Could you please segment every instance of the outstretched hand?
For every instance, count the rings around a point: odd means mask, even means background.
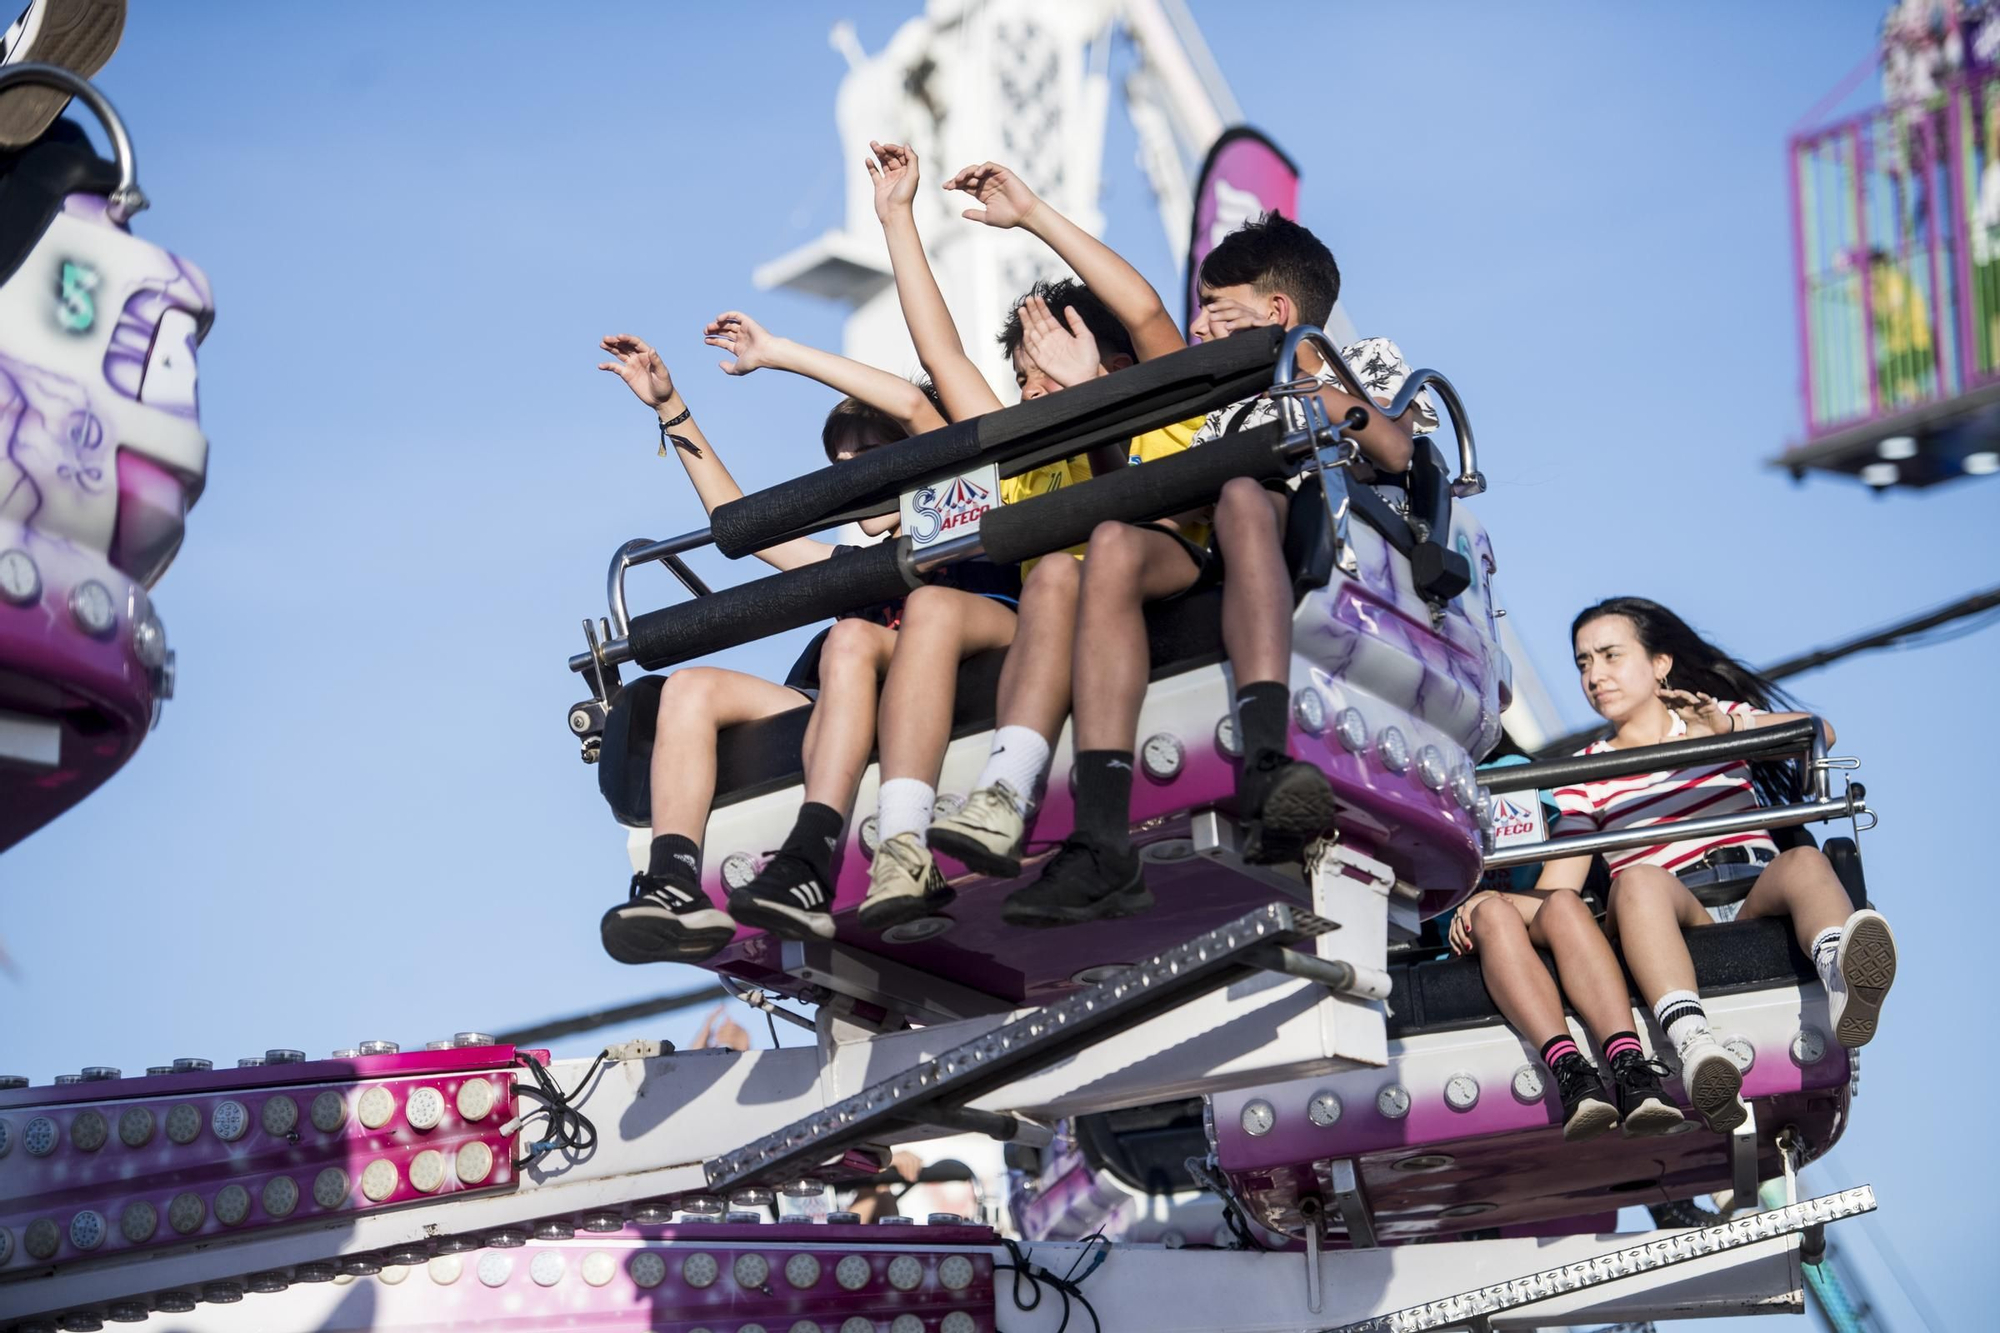
[[[1094,336],[1073,307],[1064,307],[1067,324],[1058,319],[1041,295],[1033,295],[1024,302],[1021,309],[1024,351],[1049,379],[1067,388],[1096,377],[1100,372],[1100,352]]]
[[[1034,192],[1010,170],[996,163],[987,162],[962,169],[944,185],[944,189],[964,191],[984,207],[965,209],[962,214],[964,218],[998,228],[1023,226],[1038,208],[1041,202]]]
[[[1690,736],[1729,734],[1735,728],[1731,716],[1723,710],[1719,702],[1709,694],[1661,687],[1656,696],[1685,723]]]
[[[600,348],[615,359],[599,363],[598,368],[618,375],[647,407],[658,409],[674,394],[672,376],[655,349],[638,337],[626,334],[609,335],[601,340]]]
[[[1203,301],[1190,327],[1190,331],[1198,341],[1208,341],[1226,337],[1235,332],[1259,326],[1269,321],[1257,311],[1233,299],[1219,296],[1210,296]]]
[[[758,369],[780,365],[779,346],[783,340],[769,333],[751,317],[739,311],[725,311],[705,327],[704,343],[732,354],[735,359],[719,361],[719,367],[727,374],[735,376],[747,375]]]
[[[878,219],[886,222],[893,213],[911,208],[919,178],[919,165],[916,153],[908,145],[888,144],[870,140],[871,156],[863,159],[874,187],[874,200]]]

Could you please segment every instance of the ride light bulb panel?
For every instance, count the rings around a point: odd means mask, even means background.
[[[429,1067],[412,1077],[355,1078],[356,1070],[287,1059],[218,1072],[205,1061],[179,1060],[168,1072],[130,1079],[109,1077],[53,1087],[0,1089],[0,1231],[8,1235],[17,1267],[31,1231],[36,1261],[53,1265],[140,1249],[196,1243],[223,1233],[239,1235],[309,1216],[430,1200],[461,1190],[513,1185],[512,1139],[501,1132],[513,1114],[513,1048],[492,1046],[359,1058]],[[114,1094],[92,1101],[58,1100],[101,1092]],[[322,1081],[332,1069],[349,1076],[339,1083]]]

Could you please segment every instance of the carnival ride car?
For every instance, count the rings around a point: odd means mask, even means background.
[[[658,670],[901,594],[955,559],[1015,561],[1068,548],[1106,518],[1142,520],[1198,506],[1235,475],[1297,481],[1287,552],[1295,579],[1293,750],[1325,769],[1341,802],[1337,828],[1291,869],[1246,865],[1230,804],[1236,748],[1214,593],[1149,610],[1153,663],[1133,826],[1159,906],[1144,917],[1028,935],[998,920],[1006,884],[960,874],[950,909],[877,938],[852,926],[873,838],[864,820],[839,873],[836,939],[804,945],[746,930],[709,965],[746,999],[814,1029],[812,1045],[737,1054],[634,1041],[568,1061],[468,1032],[414,1051],[372,1041],[319,1060],[277,1049],[226,1070],[186,1059],[133,1076],[93,1067],[44,1087],[0,1080],[0,1328],[84,1329],[157,1318],[184,1329],[654,1328],[686,1333],[977,1333],[1094,1324],[1161,1329],[1498,1327],[1793,1308],[1820,1226],[1875,1206],[1866,1186],[1799,1200],[1796,1169],[1836,1140],[1852,1104],[1853,1060],[1829,1041],[1824,992],[1775,922],[1712,927],[1692,940],[1712,1019],[1741,1063],[1752,1114],[1737,1133],[1565,1145],[1532,1052],[1497,1019],[1471,960],[1443,960],[1422,932],[1490,867],[1632,844],[1623,833],[1492,847],[1494,795],[1725,756],[1802,759],[1798,799],[1751,816],[1687,820],[1680,835],[1871,816],[1810,723],[1641,751],[1478,771],[1501,737],[1509,668],[1497,645],[1493,547],[1464,502],[1483,489],[1465,406],[1442,375],[1416,371],[1388,412],[1428,389],[1443,399],[1457,438],[1458,467],[1427,439],[1391,500],[1356,478],[1355,419],[1329,420],[1296,362],[1308,342],[1358,391],[1359,385],[1317,329],[1250,331],[901,444],[720,507],[705,531],[620,547],[611,564],[608,613],[570,664],[592,691],[569,715],[614,814],[642,824],[657,676],[622,681],[623,663]],[[729,556],[893,507],[903,493],[991,464],[1006,475],[1262,392],[1287,403],[1280,420],[1175,457],[986,513],[978,531],[919,549],[910,539],[711,593],[680,557],[710,543]],[[969,1130],[1013,1142],[1044,1206],[1022,1243],[970,1218],[769,1220],[782,1198],[813,1199],[882,1170],[889,1143]],[[747,875],[797,803],[799,711],[724,735],[709,892]],[[1055,1195],[1113,1177],[1144,1193],[1211,1189],[1226,1231],[1112,1245]],[[1748,1207],[1774,1177],[1790,1189],[1784,1205],[1695,1228],[1607,1235],[1616,1208],[1729,1190]],[[965,787],[991,727],[995,660],[965,664],[943,790]],[[625,605],[625,571],[663,561],[696,596],[634,617]],[[1066,741],[1033,832],[1053,842],[1069,825]],[[1859,854],[1828,844],[1859,900]]]
[[[181,546],[186,511],[202,493],[208,449],[198,416],[196,349],[214,317],[208,281],[197,267],[131,234],[128,220],[146,206],[127,132],[107,103],[87,84],[50,67],[15,66],[0,74],[7,84],[48,80],[71,92],[105,124],[116,161],[102,161],[77,126],[64,120],[36,143],[0,159],[0,851],[17,842],[87,796],[131,758],[173,690],[173,655],[149,594]]]

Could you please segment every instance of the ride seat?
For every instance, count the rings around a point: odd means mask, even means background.
[[[726,729],[718,737],[715,809],[803,782],[802,746],[812,707],[804,704],[791,711]],[[606,720],[599,766],[599,787],[618,820],[629,827],[646,827],[650,819],[650,760],[660,692],[666,677],[655,672],[625,687]],[[1146,607],[1152,681],[1220,663],[1225,656],[1221,632],[1220,587]],[[1286,538],[1286,558],[1293,573],[1294,601],[1330,579],[1334,552],[1316,477],[1307,479],[1293,499]],[[994,729],[997,687],[1006,650],[993,650],[968,659],[960,664],[951,733],[953,739]]]
[[[109,195],[120,181],[116,165],[98,156],[81,127],[68,120],[59,120],[35,143],[11,153],[0,154],[0,284],[11,278],[44,234],[70,194]]]

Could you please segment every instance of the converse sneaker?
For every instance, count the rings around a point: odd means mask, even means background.
[[[1010,894],[1003,903],[1002,917],[1010,926],[1051,927],[1141,914],[1153,907],[1154,897],[1144,884],[1138,857],[1130,851],[1120,855],[1103,850],[1090,841],[1073,837],[1051,858],[1036,881]]]
[[[1875,1035],[1881,1004],[1896,976],[1897,956],[1893,935],[1885,918],[1870,908],[1854,912],[1845,923],[1832,972],[1827,982],[1831,1023],[1837,1043],[1853,1050],[1866,1044]]]
[[[1298,860],[1308,844],[1332,828],[1336,810],[1330,782],[1318,768],[1277,751],[1265,751],[1245,766],[1238,778],[1236,803],[1244,834],[1242,857],[1252,864],[1275,864]]]
[[[831,939],[835,934],[830,892],[811,863],[797,855],[781,850],[773,855],[749,883],[729,893],[729,908],[739,922],[765,929],[783,937],[795,939]]]
[[[857,915],[863,929],[879,932],[900,924],[933,914],[956,896],[947,884],[932,855],[917,833],[900,833],[882,842],[876,849],[870,870],[870,890]]]
[[[1595,1068],[1580,1055],[1573,1054],[1557,1060],[1552,1071],[1563,1111],[1563,1137],[1565,1141],[1576,1142],[1596,1137],[1618,1123],[1619,1112],[1607,1094]]]
[[[87,79],[97,73],[109,59],[119,43],[126,16],[126,0],[31,0],[0,39],[0,66],[32,62],[58,65]],[[37,85],[20,85],[0,93],[0,149],[22,148],[38,139],[67,105],[68,95],[53,88]]]
[[[932,822],[925,836],[931,850],[948,855],[978,874],[1009,879],[1020,876],[1025,822],[1020,812],[1019,796],[1005,780],[996,780],[994,785],[971,792],[959,812]]]
[[[1625,1137],[1649,1137],[1671,1133],[1684,1122],[1685,1116],[1664,1094],[1660,1080],[1671,1072],[1663,1063],[1648,1058],[1639,1050],[1627,1048],[1610,1061],[1613,1089]]]
[[[706,896],[662,877],[642,873],[632,876],[628,901],[607,911],[600,922],[601,941],[607,953],[621,963],[696,962],[712,956],[732,940],[738,927],[729,914],[715,907]]]
[[[1741,1073],[1734,1061],[1707,1030],[1692,1033],[1678,1048],[1683,1086],[1694,1108],[1712,1132],[1730,1133],[1747,1118],[1747,1112],[1740,1100]]]

